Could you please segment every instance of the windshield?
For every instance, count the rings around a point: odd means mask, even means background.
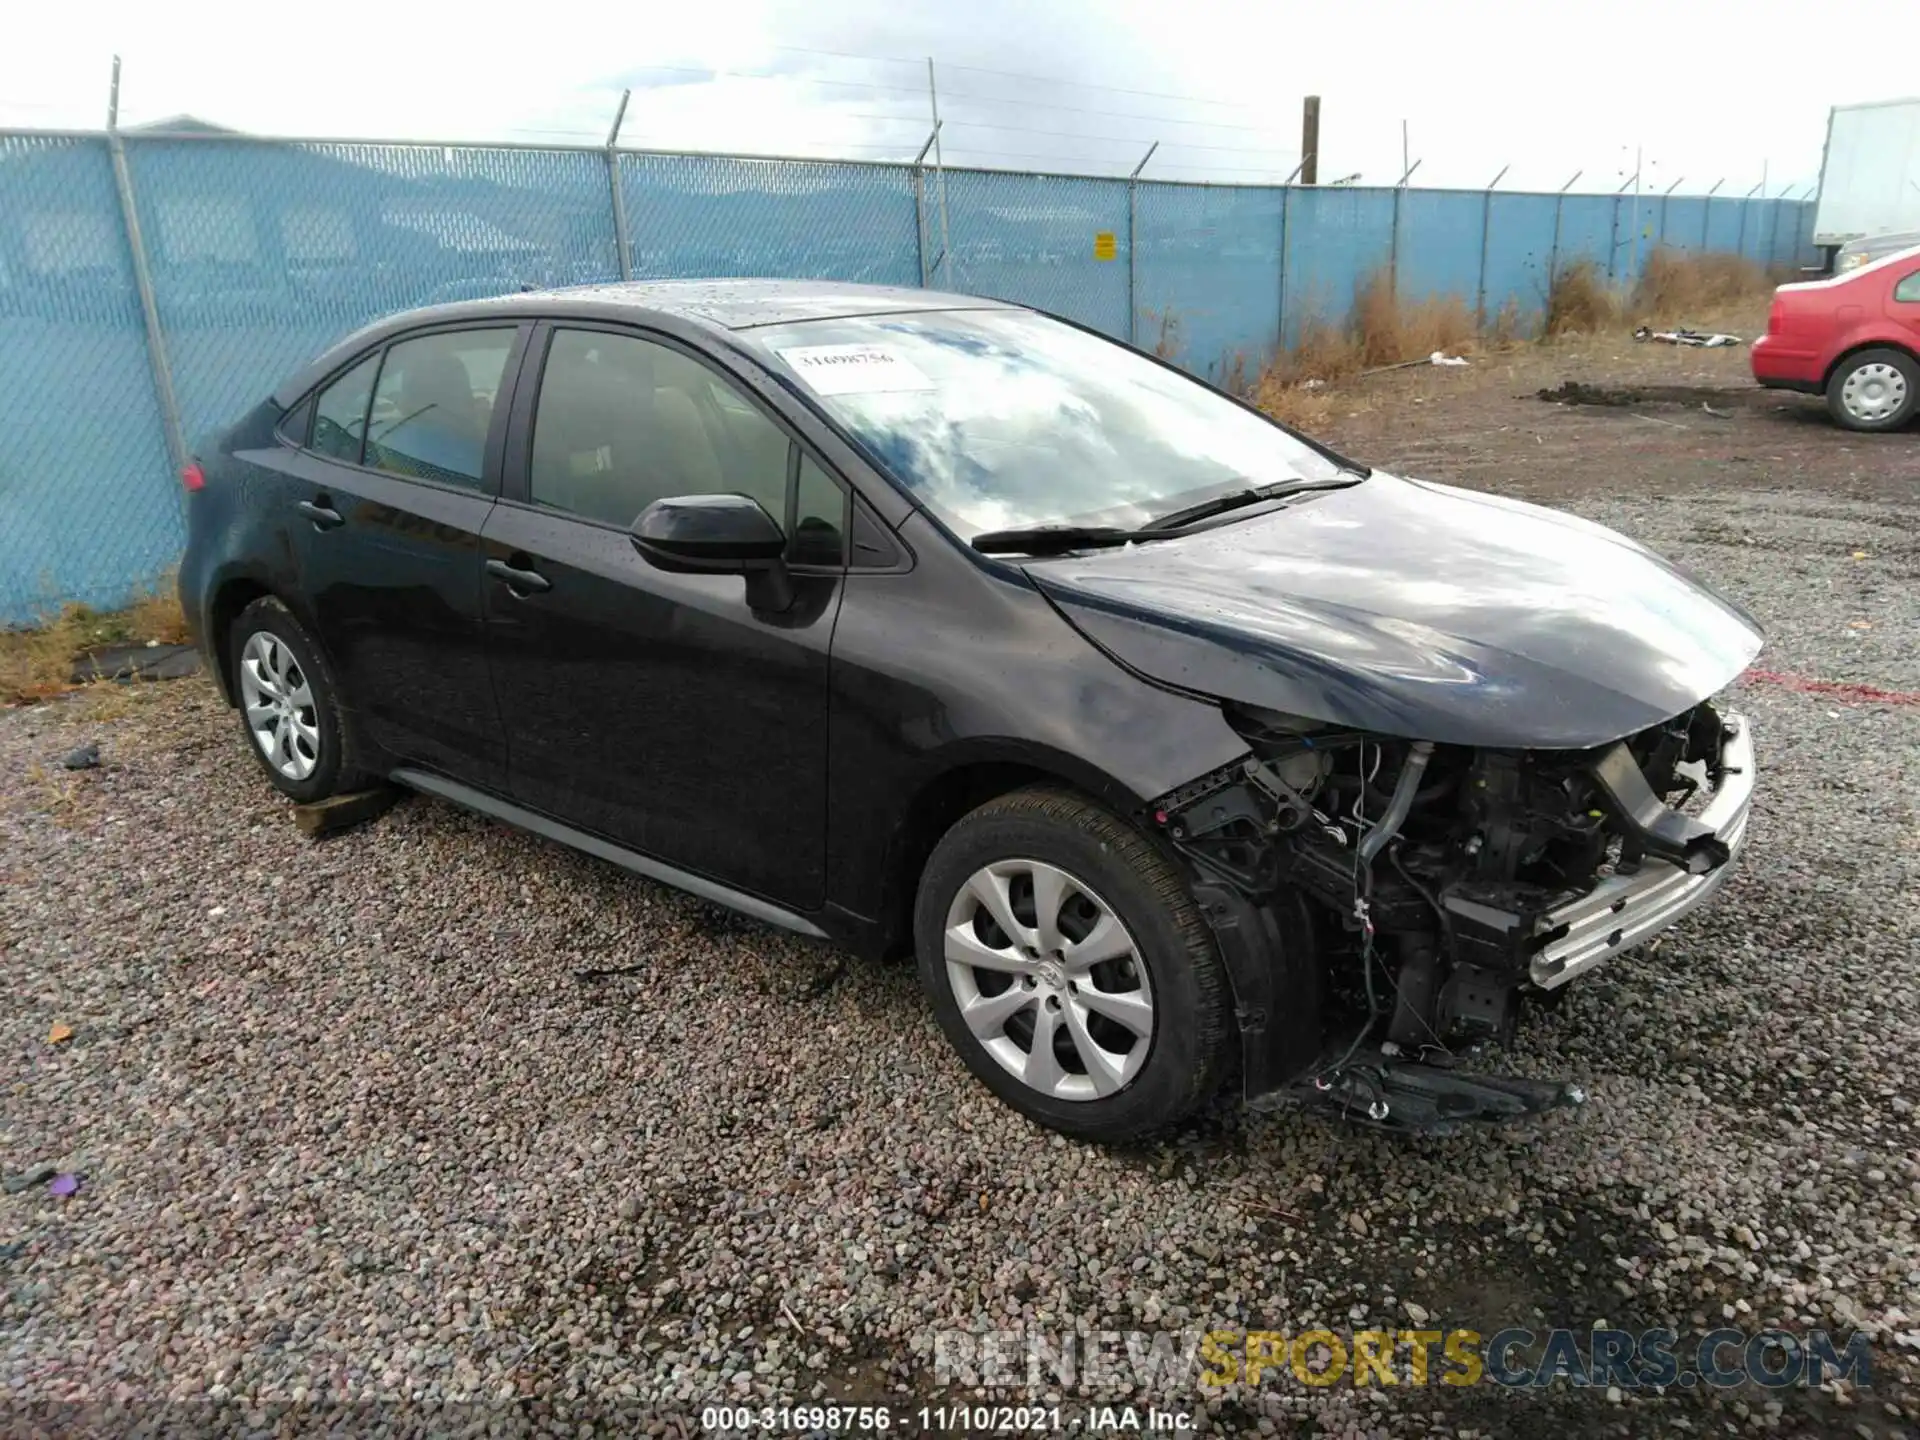
[[[742,336],[794,376],[914,494],[964,540],[989,531],[1058,524],[1138,527],[1215,495],[1270,485],[1327,480],[1343,474],[1334,462],[1265,419],[1128,348],[1025,310],[974,310],[819,320],[757,329]]]

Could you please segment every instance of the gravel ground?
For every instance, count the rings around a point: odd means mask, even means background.
[[[0,1164],[11,1177],[45,1163],[86,1176],[69,1200],[38,1186],[0,1199],[1,1350],[10,1396],[60,1420],[68,1401],[520,1399],[636,1402],[662,1421],[719,1398],[938,1399],[934,1331],[1470,1326],[1866,1327],[1876,1337],[1871,1391],[1631,1394],[1267,1385],[1137,1397],[1186,1407],[1226,1433],[1919,1434],[1920,1196],[1912,1057],[1920,1045],[1920,585],[1916,494],[1844,499],[1785,475],[1777,488],[1585,493],[1571,505],[1691,564],[1762,617],[1771,643],[1736,701],[1754,719],[1763,774],[1749,855],[1716,906],[1528,1020],[1509,1059],[1520,1072],[1580,1079],[1591,1103],[1531,1126],[1425,1140],[1382,1137],[1298,1113],[1251,1117],[1229,1104],[1151,1148],[1107,1152],[1053,1138],[995,1103],[946,1050],[905,967],[854,963],[438,803],[415,798],[362,830],[317,843],[299,837],[203,679],[0,714],[0,935],[10,996],[0,1031],[15,1061],[0,1120]],[[96,738],[104,768],[68,774],[58,757]],[[1865,462],[1911,478],[1920,443]],[[1881,697],[1804,688],[1808,679],[1907,693]],[[425,1410],[383,1417],[424,1428]]]

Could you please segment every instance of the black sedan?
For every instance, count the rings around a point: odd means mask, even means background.
[[[1577,1097],[1573,1086],[1467,1074],[1460,1055],[1509,1031],[1519,1004],[1646,940],[1718,890],[1743,839],[1754,770],[1746,725],[1711,702],[1756,654],[1760,632],[1745,612],[1622,536],[1548,509],[1368,471],[1157,360],[1061,321],[990,299],[776,280],[621,285],[454,304],[397,315],[351,336],[283,384],[188,467],[190,535],[179,584],[202,647],[271,783],[302,802],[388,780],[469,806],[774,924],[880,956],[911,948],[939,1023],[978,1078],[1027,1115],[1073,1135],[1120,1141],[1182,1118],[1236,1073],[1251,1103],[1303,1100],[1411,1128],[1526,1112]]]

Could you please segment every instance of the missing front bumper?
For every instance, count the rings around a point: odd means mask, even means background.
[[[1538,922],[1537,932],[1550,937],[1533,953],[1529,977],[1538,989],[1552,990],[1619,954],[1644,943],[1710,899],[1724,886],[1745,843],[1754,782],[1754,758],[1749,724],[1743,716],[1726,715],[1723,722],[1718,788],[1699,816],[1699,822],[1717,836],[1728,852],[1728,859],[1704,874],[1693,874],[1671,862],[1649,858],[1635,874],[1609,876],[1587,894],[1547,912]]]

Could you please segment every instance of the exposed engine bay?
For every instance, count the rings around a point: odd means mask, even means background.
[[[1149,817],[1196,871],[1195,892],[1214,927],[1240,999],[1249,1102],[1304,1098],[1383,1124],[1426,1129],[1538,1111],[1581,1099],[1575,1086],[1465,1073],[1458,1062],[1482,1044],[1509,1039],[1523,1000],[1550,997],[1577,972],[1650,937],[1716,889],[1745,828],[1751,761],[1744,723],[1705,703],[1610,745],[1581,750],[1502,750],[1383,738],[1268,711],[1229,707],[1228,718],[1250,746],[1250,756],[1158,799]],[[1263,956],[1278,975],[1265,989],[1249,970]]]

